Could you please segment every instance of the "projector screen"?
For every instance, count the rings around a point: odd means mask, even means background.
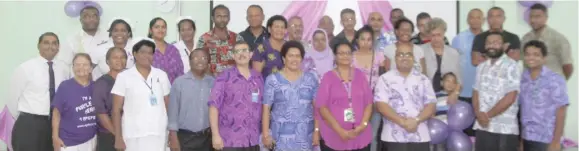
[[[399,8],[403,10],[407,18],[411,20],[416,24],[416,17],[419,13],[424,12],[429,13],[433,18],[435,17],[442,18],[447,24],[447,30],[446,35],[449,40],[452,40],[457,33],[457,1],[408,1],[394,0],[389,2],[393,8]],[[246,11],[247,7],[253,4],[260,5],[264,10],[265,17],[263,25],[265,26],[267,20],[270,16],[282,14],[291,1],[251,1],[229,0],[214,0],[214,6],[222,4],[228,7],[232,13],[230,17],[231,19],[228,26],[229,29],[235,32],[240,32],[246,29],[248,26],[246,19]],[[325,14],[332,18],[335,26],[334,34],[338,34],[343,29],[340,23],[340,11],[345,8],[353,9],[356,13],[357,17],[356,16],[357,21],[356,28],[359,28],[363,26],[362,18],[359,13],[359,9],[357,0],[332,0],[327,3]],[[384,16],[384,19],[388,19],[390,16]],[[416,28],[415,34],[419,31]]]

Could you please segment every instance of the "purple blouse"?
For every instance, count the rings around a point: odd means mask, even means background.
[[[272,73],[275,73],[282,69],[284,65],[282,61],[282,58],[279,50],[276,50],[272,48],[268,38],[264,38],[263,43],[257,46],[257,50],[255,50],[251,60],[253,61],[257,61],[261,62],[262,60],[265,64],[262,70],[262,76],[265,77]]]
[[[372,92],[367,81],[364,73],[360,69],[354,68],[353,77],[351,88],[352,106],[354,114],[354,123],[349,122],[345,122],[344,115],[344,110],[349,108],[348,91],[341,79],[334,71],[327,72],[323,75],[315,100],[315,107],[318,113],[321,107],[326,107],[344,130],[352,130],[357,126],[361,124],[365,108],[373,103],[373,97]],[[368,124],[367,128],[355,138],[351,140],[342,140],[340,136],[332,129],[330,125],[321,118],[321,114],[316,114],[317,120],[320,120],[319,125],[320,133],[327,146],[335,150],[352,150],[364,148],[372,142],[372,125]]]
[[[553,133],[555,129],[556,113],[559,108],[569,104],[569,100],[567,92],[565,78],[554,72],[545,66],[544,65],[538,79],[532,80],[528,69],[523,74],[520,87],[520,94],[519,99],[521,110],[522,137],[527,140],[547,143],[551,143],[553,137]]]
[[[232,67],[222,72],[216,79],[212,89],[208,105],[215,107],[219,112],[218,118],[219,132],[224,144],[224,147],[245,147],[254,146],[259,144],[260,133],[261,129],[262,103],[264,80],[260,73],[254,70],[251,70],[251,76],[247,79],[242,76],[236,67]],[[255,92],[259,93],[254,102],[251,94]]]
[[[158,68],[165,72],[166,72],[171,83],[178,77],[184,74],[183,72],[184,70],[183,63],[181,59],[181,57],[178,51],[179,51],[174,45],[170,44],[166,44],[166,48],[164,54],[159,51],[159,49],[156,49],[154,54],[152,67]]]

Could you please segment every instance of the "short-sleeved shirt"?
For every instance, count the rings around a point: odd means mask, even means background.
[[[251,60],[254,61],[264,62],[264,66],[262,70],[262,76],[265,77],[272,73],[275,73],[281,70],[284,66],[280,52],[280,50],[275,50],[271,45],[268,39],[269,38],[265,38],[262,44],[258,45],[256,50],[253,55]]]
[[[486,39],[491,32],[489,31],[485,31],[475,36],[472,47],[473,51],[480,52],[478,53],[485,54],[486,52],[485,46],[486,40]],[[515,49],[520,49],[521,43],[519,37],[515,34],[512,33],[505,30],[504,29],[501,33],[503,40],[504,43],[508,43],[510,44],[508,48],[508,50]]]
[[[112,94],[110,93],[115,82],[115,79],[111,76],[109,74],[105,74],[96,80],[93,85],[92,96],[92,100],[93,104],[95,107],[96,114],[105,114],[111,117],[111,113],[113,106]],[[102,132],[110,132],[100,125],[99,126],[99,131]]]
[[[378,83],[375,88],[374,100],[377,102],[382,102],[387,104],[394,109],[399,116],[407,118],[416,118],[420,113],[428,104],[438,102],[429,78],[414,69],[407,77],[403,77],[398,70],[391,70],[379,77]],[[431,138],[429,132],[426,122],[423,122],[418,125],[416,132],[408,132],[403,128],[387,118],[383,118],[383,129],[381,137],[381,140],[387,142],[410,143],[425,142],[429,142]]]
[[[95,136],[97,131],[97,122],[95,110],[95,107],[91,100],[92,86],[93,86],[91,81],[88,86],[83,86],[77,82],[74,78],[72,78],[61,83],[55,95],[52,106],[60,112],[60,119],[59,136],[66,146],[73,146],[87,142]]]
[[[478,65],[475,79],[475,84],[472,88],[478,92],[479,100],[479,110],[482,112],[487,112],[493,108],[500,100],[510,92],[519,91],[520,87],[521,71],[519,64],[505,54],[504,54],[492,64],[490,59]],[[516,100],[506,111],[490,119],[488,127],[484,128],[476,121],[473,129],[481,130],[493,133],[502,134],[519,135],[518,117],[519,105]]]
[[[386,50],[386,47],[396,43],[397,41],[396,34],[395,36],[394,31],[386,31],[388,32],[384,32],[376,38],[374,46],[374,50],[379,51],[383,50],[382,51]],[[383,53],[386,54],[386,52]]]
[[[208,105],[216,108],[219,112],[219,119],[218,123],[220,136],[223,140],[224,147],[246,147],[258,145],[260,136],[261,129],[262,103],[264,80],[260,73],[250,69],[251,76],[246,79],[235,66],[219,74],[215,81],[214,86],[211,90],[211,94],[209,100]],[[253,93],[258,93],[254,101]]]
[[[167,129],[167,113],[166,111],[164,97],[169,95],[171,85],[166,73],[159,69],[151,67],[149,75],[145,78],[141,75],[135,66],[118,74],[114,85],[110,93],[120,96],[124,98],[122,121],[122,130],[124,138],[134,138],[148,136],[165,136]],[[156,103],[152,103],[152,98],[156,99]]]
[[[527,140],[547,143],[551,143],[555,129],[556,115],[558,109],[569,104],[569,99],[566,87],[566,82],[564,77],[552,71],[545,66],[543,66],[539,75],[534,81],[531,77],[531,73],[528,69],[524,71],[521,82],[519,101],[521,106],[521,113],[522,137]]]
[[[573,56],[570,43],[565,36],[553,29],[549,27],[545,27],[542,32],[538,34],[533,31],[531,31],[524,35],[522,39],[522,45],[523,45],[532,40],[538,40],[544,42],[547,47],[548,53],[546,57],[546,66],[554,72],[555,72],[565,77],[562,66],[568,64],[573,64]]]
[[[197,48],[202,48],[209,53],[209,57],[210,65],[210,69],[212,73],[219,73],[235,65],[235,62],[231,51],[236,43],[244,39],[238,34],[232,31],[228,31],[228,36],[227,40],[220,40],[214,32],[213,29],[199,37],[197,44]]]
[[[389,59],[390,61],[390,70],[393,70],[397,68],[395,60],[396,51],[397,47],[396,44],[392,44],[385,47],[384,52],[385,57]],[[424,58],[424,51],[421,47],[417,45],[413,45],[413,49],[414,61],[415,61],[414,66],[414,70],[421,72],[423,67],[421,66],[420,61],[420,60]]]
[[[242,40],[246,41],[249,45],[251,50],[257,49],[256,48],[257,46],[263,42],[265,36],[269,35],[267,28],[266,28],[262,26],[263,31],[262,32],[261,34],[256,37],[251,31],[250,27],[248,27],[243,31],[238,34],[244,39]]]

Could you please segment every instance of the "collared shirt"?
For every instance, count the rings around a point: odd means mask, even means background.
[[[219,132],[223,141],[224,147],[246,147],[258,145],[260,136],[261,128],[262,103],[264,80],[260,73],[254,70],[250,69],[251,76],[246,79],[235,66],[224,71],[216,78],[214,86],[211,90],[211,93],[208,105],[216,108],[219,112]],[[257,93],[256,98],[252,97],[253,93]]]
[[[473,39],[472,51],[480,52],[483,56],[486,52],[485,45],[486,39],[491,32],[489,31],[485,31],[475,36],[474,41]],[[515,49],[520,49],[521,45],[520,39],[517,35],[512,33],[505,30],[504,29],[501,33],[504,43],[509,43],[509,45],[508,50]]]
[[[94,36],[88,35],[85,31],[81,30],[68,37],[64,42],[61,42],[61,47],[56,57],[56,59],[60,60],[67,64],[68,66],[72,67],[72,59],[76,53],[92,53],[92,51],[98,51],[97,46],[105,44],[109,39],[108,31],[99,29],[96,32]]]
[[[460,96],[469,98],[472,97],[472,87],[474,84],[475,79],[474,75],[476,74],[476,68],[471,62],[471,56],[473,41],[476,35],[469,30],[461,32],[453,39],[452,43],[452,47],[458,50],[460,57],[461,75],[462,85],[462,90]]]
[[[105,114],[109,116],[110,118],[113,105],[112,94],[110,93],[115,82],[115,79],[111,76],[109,74],[105,74],[96,80],[93,85],[92,98],[92,102],[95,108],[96,115],[97,114]],[[109,131],[100,125],[99,126],[99,131],[102,132],[108,133]]]
[[[168,116],[169,120],[168,127],[169,130],[177,131],[180,129],[184,129],[193,132],[201,131],[209,127],[209,107],[206,105],[209,99],[210,91],[213,86],[214,79],[212,76],[206,75],[201,79],[197,79],[191,71],[177,78],[171,88],[170,101],[168,108]]]
[[[197,44],[197,48],[203,48],[208,52],[210,61],[210,70],[214,73],[218,73],[223,71],[231,67],[235,64],[231,50],[232,50],[236,42],[243,41],[243,37],[231,31],[228,31],[228,40],[219,40],[215,34],[213,29],[199,37]]]
[[[164,71],[167,75],[171,83],[178,77],[184,74],[183,66],[183,62],[181,59],[181,55],[179,54],[179,50],[174,46],[171,44],[166,44],[165,52],[161,53],[159,49],[155,50],[153,57],[153,61],[152,66],[160,69]]]
[[[270,38],[265,38],[262,44],[258,45],[257,48],[252,57],[251,60],[254,61],[264,62],[264,66],[262,70],[262,76],[265,77],[272,73],[275,73],[282,69],[284,65],[282,59],[280,52],[280,50],[275,50],[271,45],[268,39]]]
[[[103,75],[108,73],[110,69],[107,63],[106,62],[106,55],[109,49],[115,46],[112,40],[113,39],[108,39],[110,40],[98,46],[97,46],[95,50],[90,52],[91,60],[92,58],[92,63],[96,65],[96,67],[94,68],[92,73],[93,79],[97,79]],[[123,49],[124,49],[127,56],[126,67],[126,68],[130,68],[135,65],[134,64],[134,58],[132,54],[133,43],[132,39],[128,39],[127,43]]]
[[[11,114],[17,117],[21,111],[22,112],[39,115],[49,115],[50,109],[49,74],[49,68],[48,61],[42,57],[38,56],[27,61],[21,64],[16,68],[10,81],[10,90],[8,100],[8,105],[11,111]],[[53,60],[53,65],[55,88],[57,90],[61,82],[70,78],[70,67],[64,63],[58,60]]]
[[[304,72],[296,81],[289,81],[280,72],[274,73],[267,77],[264,88],[265,89],[263,101],[263,104],[271,107],[271,134],[276,143],[276,150],[313,150],[312,139],[312,134],[314,131],[314,108],[312,103],[318,88],[318,82],[317,75],[313,72]]]
[[[479,110],[482,112],[487,112],[493,108],[504,96],[511,92],[519,91],[520,87],[521,72],[519,64],[514,60],[504,54],[492,64],[490,59],[482,63],[477,66],[475,85],[472,88],[478,92],[479,100]],[[504,112],[490,119],[488,127],[484,128],[476,121],[473,129],[476,129],[499,134],[506,134],[519,135],[519,129],[517,116],[519,109],[519,105],[515,99],[515,102]]]
[[[394,35],[394,31],[386,31],[388,32],[384,32],[380,35],[377,38],[374,45],[374,50],[377,51],[382,51],[386,49],[386,47],[397,42],[397,39],[395,33]],[[386,52],[383,53],[386,54]]]
[[[397,47],[396,44],[392,44],[385,47],[384,52],[385,57],[389,59],[390,61],[390,70],[396,69],[397,68],[395,59],[396,51]],[[424,58],[424,51],[421,47],[417,45],[413,45],[413,49],[414,61],[415,61],[414,65],[414,69],[417,71],[422,71],[422,67],[423,68],[420,63],[420,60]]]
[[[398,70],[391,70],[381,76],[375,88],[375,95],[374,100],[377,102],[382,102],[388,104],[399,116],[407,118],[417,118],[421,112],[428,104],[437,102],[437,100],[430,81],[427,77],[416,70],[412,70],[410,74],[406,77],[403,77]],[[387,142],[411,143],[422,142],[429,142],[431,138],[429,132],[426,122],[419,123],[416,132],[408,132],[403,128],[392,121],[388,120],[387,118],[383,118],[383,131],[381,136],[381,140]]]
[[[334,46],[340,42],[345,41],[347,41],[353,44],[353,41],[349,41],[346,36],[344,32],[345,31],[342,31],[332,39],[331,40],[329,44],[330,48],[334,49],[333,48]],[[354,32],[356,32],[355,30]],[[380,50],[382,50],[381,48]]]
[[[62,82],[59,86],[58,90],[55,95],[51,106],[58,110],[60,114],[60,120],[58,133],[65,146],[75,146],[86,142],[95,137],[98,128],[95,110],[95,106],[93,104],[91,95],[93,87],[93,82],[90,80],[88,85],[84,86],[80,84],[73,78]]]
[[[346,130],[352,130],[357,126],[362,125],[362,116],[364,115],[365,109],[368,105],[372,105],[373,94],[365,75],[362,71],[356,68],[352,68],[352,79],[349,84],[345,84],[335,71],[326,72],[323,76],[315,99],[315,105],[317,112],[322,107],[327,108],[331,114],[342,128]],[[316,119],[320,120],[319,125],[320,134],[327,146],[335,150],[354,150],[363,148],[370,144],[372,140],[372,127],[371,123],[367,123],[367,128],[362,131],[357,137],[349,140],[342,140],[339,136],[336,131],[334,131],[328,123],[323,121],[322,116],[316,113]],[[350,101],[354,116],[354,122],[345,121],[345,110],[350,107],[349,105]],[[344,85],[350,85],[352,87],[348,88]],[[351,95],[349,99],[349,94]]]
[[[114,85],[110,93],[120,96],[124,98],[122,121],[122,132],[124,138],[134,138],[148,136],[165,136],[167,129],[167,113],[166,113],[164,97],[169,95],[171,84],[165,72],[157,68],[151,67],[148,77],[144,78],[139,72],[135,66],[118,74]],[[152,98],[154,98],[155,103],[153,103]]]
[[[186,73],[190,71],[189,57],[190,53],[194,50],[191,50],[186,46],[184,41],[181,40],[173,44],[177,49],[180,55],[181,60],[183,65],[183,73]]]
[[[522,43],[523,45],[532,40],[539,40],[545,43],[548,49],[548,54],[546,57],[546,66],[553,71],[565,77],[562,66],[568,64],[573,64],[573,56],[571,46],[568,40],[565,36],[558,32],[554,29],[547,26],[543,30],[539,35],[533,31],[531,31],[524,35],[522,39]]]
[[[556,116],[558,109],[569,104],[569,99],[567,91],[566,81],[564,77],[552,71],[548,67],[543,66],[540,74],[534,81],[531,77],[531,73],[528,69],[524,71],[521,82],[519,101],[521,106],[522,137],[527,140],[548,143],[552,142],[555,128]]]
[[[251,50],[252,50],[256,49],[257,45],[261,44],[266,36],[269,35],[267,30],[268,29],[262,26],[263,31],[262,32],[259,36],[255,37],[253,33],[251,31],[250,27],[248,27],[243,31],[238,34],[249,44]]]
[[[411,40],[410,41],[415,44],[418,45],[420,45],[425,44],[430,42],[430,40],[425,40],[421,39],[420,35],[419,37],[420,33],[419,33],[415,35],[411,38]],[[445,45],[449,45],[449,43],[447,38],[445,35],[444,39]]]

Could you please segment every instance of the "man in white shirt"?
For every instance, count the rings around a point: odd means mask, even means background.
[[[476,139],[475,150],[480,151],[516,151],[519,145],[519,127],[517,115],[519,110],[519,106],[517,102],[517,94],[520,88],[521,70],[517,62],[503,53],[509,46],[505,45],[501,33],[497,32],[490,32],[485,41],[486,55],[488,59],[477,66],[475,81],[473,88],[473,106],[476,117],[476,121],[473,129],[477,130],[476,133]]]
[[[108,33],[106,31],[98,29],[100,21],[100,17],[101,13],[95,6],[85,6],[81,11],[80,17],[80,21],[82,26],[82,31],[78,31],[73,34],[67,38],[61,46],[61,50],[58,54],[57,59],[62,61],[72,67],[72,59],[75,54],[83,52],[91,54],[91,51],[97,50],[97,46],[107,43],[109,39]]]
[[[10,91],[8,101],[8,105],[11,112],[17,118],[12,134],[12,141],[13,151],[53,151],[51,136],[50,106],[57,88],[61,82],[69,78],[69,67],[64,63],[54,59],[55,55],[59,52],[59,40],[56,34],[48,32],[41,35],[38,43],[38,47],[40,55],[21,64],[17,67],[10,82]]]
[[[166,106],[169,99],[170,83],[167,74],[159,69],[152,67],[153,55],[155,48],[154,42],[147,40],[141,40],[135,44],[132,51],[135,57],[135,66],[122,72],[118,75],[115,83],[111,91],[113,98],[113,104],[112,115],[115,132],[115,148],[119,150],[132,151],[165,151],[167,139],[167,115]]]

